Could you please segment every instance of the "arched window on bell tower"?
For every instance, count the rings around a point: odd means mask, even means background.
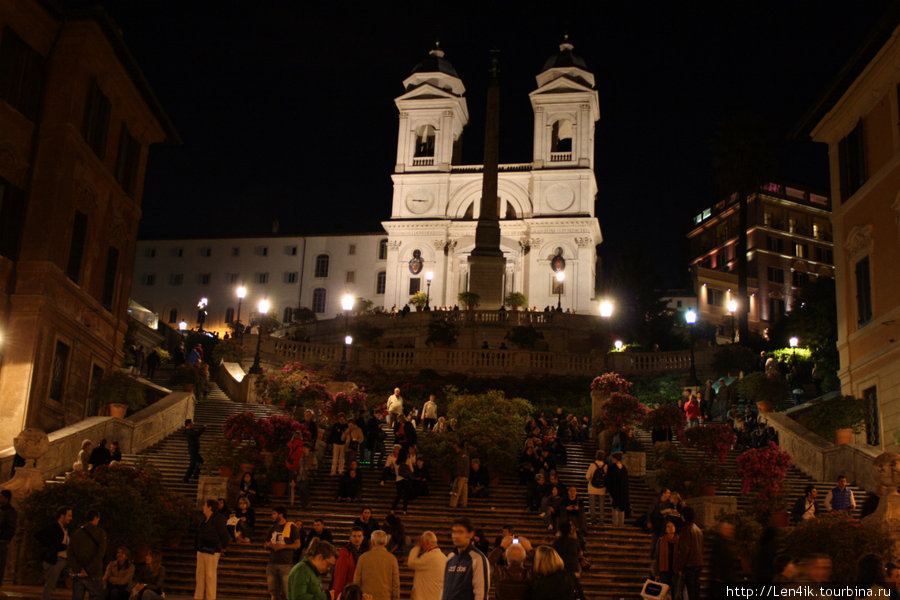
[[[574,128],[572,122],[566,119],[561,119],[552,124],[551,145],[551,161],[560,160],[571,160],[571,154],[573,146]],[[563,158],[559,156],[553,156],[557,154],[568,153],[568,157]]]
[[[416,131],[416,140],[415,144],[414,157],[434,157],[435,149],[435,129],[431,124],[419,126]]]

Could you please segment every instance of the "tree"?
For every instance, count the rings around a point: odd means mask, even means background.
[[[735,251],[738,280],[738,309],[737,314],[740,339],[745,339],[749,332],[748,319],[749,303],[747,281],[747,255],[748,199],[771,175],[774,168],[772,157],[772,140],[767,122],[757,115],[743,113],[732,116],[722,122],[713,140],[714,166],[716,170],[718,182],[725,194],[737,193],[739,205],[738,239]]]

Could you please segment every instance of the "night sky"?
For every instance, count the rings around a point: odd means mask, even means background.
[[[639,240],[660,258],[661,285],[679,285],[683,272],[683,239],[691,216],[724,195],[715,183],[710,142],[721,120],[749,110],[767,119],[779,140],[777,177],[828,191],[826,152],[823,147],[787,138],[867,36],[890,3],[885,0],[858,2],[651,3],[629,2],[481,4],[481,8],[462,10],[463,3],[369,3],[368,9],[351,8],[354,3],[142,1],[115,3],[107,7],[185,143],[151,150],[143,204],[142,237],[266,234],[277,219],[282,233],[379,231],[380,221],[389,218],[398,116],[392,100],[403,92],[402,81],[438,39],[467,88],[470,123],[464,132],[463,163],[481,163],[484,105],[490,48],[501,49],[501,162],[531,161],[533,121],[527,93],[535,88],[535,76],[566,33],[595,76],[601,109],[596,135],[597,214],[606,239],[601,249],[606,269],[625,245]]]

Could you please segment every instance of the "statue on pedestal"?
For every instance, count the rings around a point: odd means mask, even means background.
[[[25,459],[26,465],[16,469],[14,477],[2,485],[3,489],[9,489],[13,494],[12,505],[18,509],[20,502],[34,490],[41,489],[44,485],[44,478],[40,470],[35,466],[37,460],[49,451],[49,438],[43,430],[35,428],[25,428],[14,440],[14,447],[19,456]]]
[[[900,552],[900,495],[897,490],[900,485],[900,455],[892,452],[885,452],[878,456],[873,463],[872,468],[873,477],[877,485],[881,486],[884,491],[880,498],[875,512],[869,515],[862,520],[863,525],[883,526],[893,541],[895,556]]]

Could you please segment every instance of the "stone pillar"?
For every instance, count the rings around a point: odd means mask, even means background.
[[[228,486],[228,478],[217,476],[205,476],[201,475],[198,482],[197,495],[197,507],[201,509],[206,500],[210,499],[227,498]]]
[[[638,476],[642,477],[646,475],[646,452],[627,451],[623,455],[623,463],[627,469],[629,476]]]
[[[695,512],[695,523],[702,529],[710,529],[714,527],[718,520],[719,514],[737,512],[737,498],[732,496],[699,496],[687,499],[687,504],[693,508]]]

